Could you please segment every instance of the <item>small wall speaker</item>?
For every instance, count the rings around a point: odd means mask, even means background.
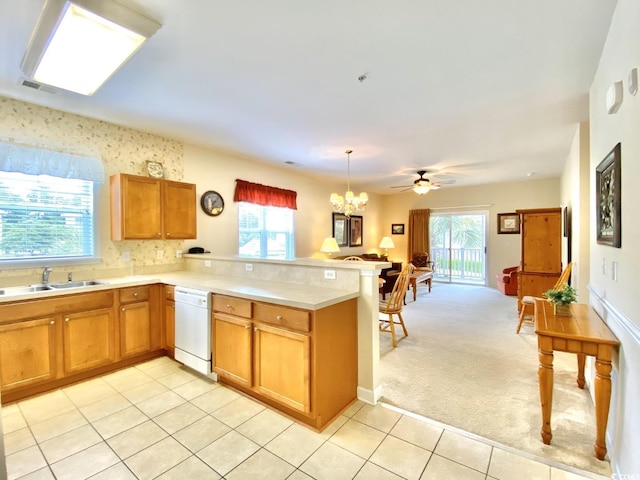
[[[615,114],[618,110],[623,100],[623,86],[622,81],[618,81],[613,83],[610,87],[607,92],[606,99],[606,105],[608,114]]]

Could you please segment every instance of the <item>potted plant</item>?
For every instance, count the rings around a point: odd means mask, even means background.
[[[562,316],[571,316],[569,305],[577,300],[577,292],[570,284],[566,284],[560,289],[550,289],[545,292],[544,296],[548,301],[554,305],[554,314]]]

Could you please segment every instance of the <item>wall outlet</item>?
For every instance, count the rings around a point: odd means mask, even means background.
[[[121,253],[121,260],[125,262],[129,262],[131,260],[130,256],[130,252],[126,251],[122,252]]]
[[[335,280],[336,278],[336,271],[334,270],[324,270],[324,278],[327,279]]]
[[[183,252],[181,249],[177,249],[175,253],[176,258],[182,258]]]
[[[209,260],[205,260],[204,262],[204,266],[207,267],[211,267],[211,261]]]
[[[249,263],[246,263],[245,266],[245,270],[248,271],[253,271],[253,264]]]
[[[156,253],[156,259],[158,259],[159,260],[164,258],[164,251],[162,250],[157,250]]]

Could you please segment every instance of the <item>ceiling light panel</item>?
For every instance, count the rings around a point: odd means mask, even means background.
[[[36,81],[85,95],[91,95],[120,68],[161,25],[117,3],[106,0],[47,0],[30,41],[22,63],[23,72]]]

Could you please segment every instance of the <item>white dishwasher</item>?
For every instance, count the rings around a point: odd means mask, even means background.
[[[181,287],[175,287],[175,359],[181,362],[186,366],[206,375],[216,377],[211,370],[211,360],[212,356],[211,347],[211,296],[210,292]]]

